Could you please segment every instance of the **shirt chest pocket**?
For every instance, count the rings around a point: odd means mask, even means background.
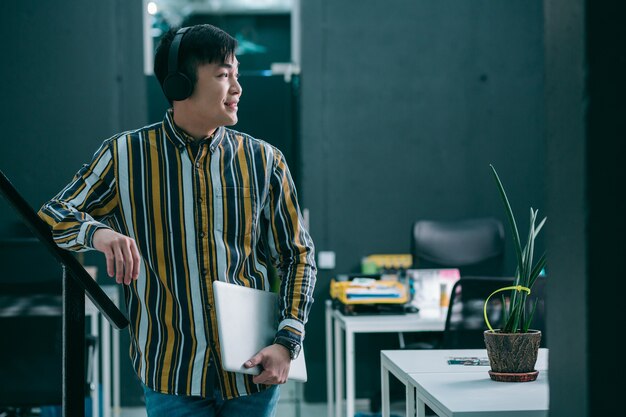
[[[245,236],[250,235],[257,220],[257,204],[253,188],[241,187],[227,187],[214,190],[215,199],[214,197],[215,229],[223,233],[229,237]]]

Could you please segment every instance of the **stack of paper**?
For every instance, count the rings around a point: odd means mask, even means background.
[[[399,298],[404,295],[398,287],[391,285],[388,282],[365,278],[355,278],[351,283],[350,287],[345,289],[345,293],[348,299],[379,298]]]

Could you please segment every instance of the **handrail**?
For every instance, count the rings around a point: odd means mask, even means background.
[[[79,262],[71,253],[58,247],[54,241],[49,227],[43,220],[39,218],[35,212],[26,201],[18,192],[0,169],[0,190],[5,197],[20,215],[26,224],[33,233],[44,245],[56,259],[62,263],[78,285],[82,288],[99,311],[105,316],[112,326],[118,329],[122,329],[128,326],[129,323],[127,319]]]

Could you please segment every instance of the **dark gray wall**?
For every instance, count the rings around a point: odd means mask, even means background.
[[[603,4],[587,0],[585,17],[586,31],[585,39],[587,59],[586,97],[584,101],[587,106],[586,152],[588,158],[586,176],[588,209],[587,214],[588,252],[587,301],[588,329],[589,415],[618,415],[624,411],[623,392],[626,362],[614,359],[623,356],[623,346],[610,336],[616,329],[621,329],[625,315],[622,303],[618,302],[611,294],[619,295],[616,290],[623,286],[623,277],[617,272],[626,253],[626,200],[620,192],[621,186],[626,183],[626,169],[623,162],[626,151],[626,53],[626,4],[622,1],[612,0]],[[578,331],[571,322],[568,327],[572,335]],[[606,368],[611,370],[607,377]],[[561,262],[568,261],[562,257]]]
[[[450,0],[376,2],[372,1],[322,0],[302,3],[302,204],[310,210],[311,233],[319,250],[334,250],[338,256],[336,270],[320,271],[315,303],[307,330],[307,355],[311,380],[306,386],[306,400],[321,401],[325,396],[323,305],[328,296],[329,280],[336,274],[358,270],[360,258],[370,253],[408,253],[411,222],[421,218],[452,219],[491,215],[506,221],[488,165],[492,162],[497,167],[523,231],[527,229],[529,205],[544,211],[544,111],[543,10],[541,1],[516,0],[507,2]],[[375,396],[380,381],[378,348],[397,348],[397,338],[381,335],[357,338],[357,397]],[[513,252],[510,243],[507,249],[507,272],[513,274]]]
[[[588,0],[547,0],[545,5],[546,25],[546,91],[549,193],[547,198],[551,223],[548,241],[552,270],[548,291],[550,295],[549,335],[550,341],[550,416],[594,416],[623,414],[623,376],[626,372],[626,364],[618,358],[624,355],[622,347],[613,335],[623,327],[624,312],[620,294],[623,280],[620,270],[626,247],[625,203],[620,188],[626,181],[623,158],[626,153],[626,100],[626,26],[624,22],[626,7],[623,1],[595,2]]]
[[[551,298],[550,309],[553,314],[547,316],[550,340],[550,392],[551,416],[588,416],[588,384],[589,370],[586,358],[588,349],[586,342],[589,330],[587,315],[587,290],[586,285],[588,266],[586,255],[588,248],[586,225],[587,206],[585,185],[587,172],[585,150],[584,90],[585,64],[584,31],[584,0],[548,0],[545,5],[546,81],[546,134],[548,141],[547,163],[548,185],[548,214],[551,218],[548,233],[552,274],[547,284],[549,294],[559,294]]]
[[[88,161],[102,141],[116,132],[138,127],[146,123],[145,87],[142,49],[141,0],[96,1],[92,0],[66,0],[53,2],[30,0],[7,0],[0,2],[0,31],[3,39],[0,92],[0,169],[7,175],[33,208],[37,209],[69,182],[80,166]],[[0,197],[0,239],[16,237],[23,233],[20,220],[4,200]],[[126,402],[131,393],[137,398],[140,391],[134,379],[128,358],[128,331],[122,331],[122,356],[124,375],[122,383],[122,402]],[[112,283],[104,277],[101,257],[87,255],[88,262],[100,265],[101,282]],[[28,279],[25,266],[12,265],[14,272]],[[12,273],[3,265],[3,273]]]
[[[0,74],[4,81],[0,87],[0,110],[2,117],[2,138],[0,142],[0,162],[2,169],[33,207],[37,208],[69,181],[82,163],[87,162],[102,141],[119,130],[133,128],[145,121],[145,93],[142,58],[141,1],[105,1],[107,2],[69,0],[50,2],[9,0],[0,3],[0,29],[5,40]],[[0,207],[0,235],[11,234],[14,214],[4,202]]]

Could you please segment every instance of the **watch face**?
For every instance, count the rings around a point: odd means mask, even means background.
[[[295,342],[292,346],[291,353],[291,359],[296,359],[300,353],[301,347],[299,344],[295,344]]]
[[[289,351],[290,357],[292,360],[297,358],[301,350],[301,345],[298,343],[294,341],[290,340],[286,338],[277,338],[274,343],[276,343],[281,345],[285,347]]]

